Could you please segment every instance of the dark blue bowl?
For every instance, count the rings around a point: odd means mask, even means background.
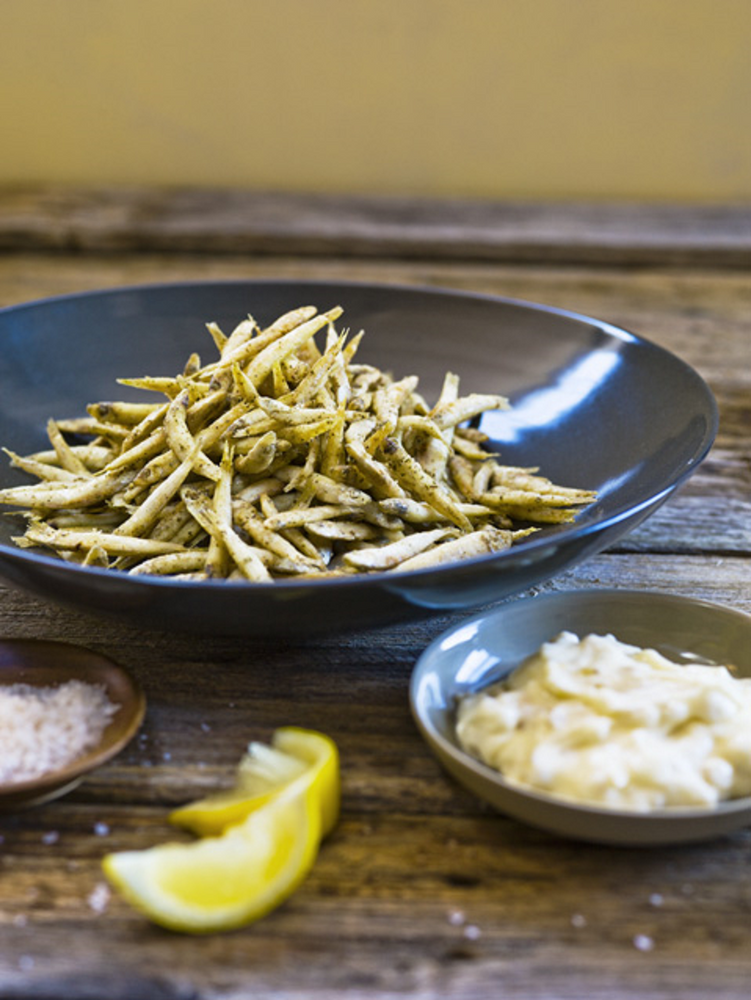
[[[472,608],[524,591],[608,546],[647,517],[695,470],[712,445],[717,427],[717,408],[708,387],[694,370],[666,350],[606,322],[534,304],[446,290],[340,283],[284,281],[231,281],[119,288],[50,299],[0,310],[0,444],[22,454],[47,447],[46,419],[80,415],[89,401],[143,397],[116,384],[118,376],[175,375],[193,350],[210,360],[212,348],[204,323],[214,320],[228,330],[250,312],[261,324],[298,305],[343,306],[342,327],[367,331],[358,356],[399,376],[417,374],[425,397],[434,398],[448,369],[460,374],[462,391],[495,392],[511,397],[512,410],[487,414],[481,424],[507,464],[539,467],[542,474],[559,483],[597,490],[600,498],[571,525],[547,528],[509,550],[427,571],[269,584],[175,581],[76,566],[13,546],[11,536],[20,532],[16,517],[0,519],[0,572],[10,581],[58,603],[115,616],[136,625],[205,634],[294,636],[382,625],[447,610]],[[0,487],[29,481],[5,463],[0,468]]]

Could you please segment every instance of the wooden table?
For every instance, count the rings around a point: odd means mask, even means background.
[[[484,808],[444,775],[416,733],[407,705],[407,680],[421,649],[459,616],[299,645],[228,639],[205,641],[135,630],[60,610],[0,584],[0,634],[71,641],[104,651],[131,669],[146,688],[149,709],[141,734],[120,756],[58,802],[0,819],[0,997],[126,1000],[431,997],[584,1000],[588,998],[746,998],[750,995],[751,830],[701,846],[648,850],[607,849],[558,840]],[[542,590],[627,586],[695,596],[751,612],[751,214],[744,209],[444,204],[189,192],[25,190],[0,193],[0,304],[104,286],[177,279],[297,276],[436,285],[510,295],[588,313],[632,329],[678,354],[705,376],[720,404],[720,430],[714,449],[690,482],[628,539],[544,586]],[[195,939],[156,929],[105,889],[99,862],[106,851],[146,847],[175,836],[165,819],[170,808],[227,781],[246,743],[288,723],[319,728],[336,739],[343,759],[342,819],[301,890],[265,920],[237,932]]]

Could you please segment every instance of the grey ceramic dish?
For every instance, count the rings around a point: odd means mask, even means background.
[[[448,610],[477,607],[520,592],[606,547],[649,515],[695,470],[712,445],[717,425],[716,405],[704,381],[687,365],[660,347],[605,322],[537,305],[450,291],[352,284],[266,281],[197,283],[114,289],[47,300],[0,310],[0,444],[23,454],[48,446],[44,430],[49,417],[79,416],[89,401],[144,397],[115,384],[118,376],[175,375],[193,350],[209,360],[214,349],[204,325],[212,319],[228,330],[250,312],[263,324],[298,304],[313,304],[322,310],[339,303],[345,310],[339,326],[366,330],[359,356],[400,376],[417,373],[424,396],[434,399],[447,369],[460,374],[462,391],[500,392],[511,398],[512,410],[486,415],[481,424],[508,464],[534,465],[555,482],[599,490],[599,500],[573,524],[544,530],[511,550],[429,571],[348,579],[287,581],[270,584],[174,581],[79,567],[13,545],[18,520],[0,516],[0,572],[11,581],[59,603],[116,616],[137,626],[213,634],[306,637],[316,632],[377,626]],[[29,482],[27,477],[0,460],[0,487]]]
[[[473,617],[439,637],[421,656],[411,678],[410,698],[413,715],[424,738],[449,773],[472,792],[510,816],[558,835],[609,844],[644,846],[706,840],[751,824],[751,797],[729,801],[713,809],[668,809],[645,814],[581,806],[508,783],[496,771],[476,760],[460,748],[453,730],[456,698],[501,679],[547,641],[566,629],[580,635],[612,633],[621,641],[655,649],[674,661],[733,665],[740,677],[751,677],[751,616],[702,601],[649,592],[605,590],[564,592],[512,601],[492,612]]]

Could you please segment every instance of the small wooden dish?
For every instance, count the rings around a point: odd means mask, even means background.
[[[111,703],[118,707],[104,731],[98,744],[62,769],[49,772],[35,779],[0,785],[0,810],[6,811],[43,803],[65,794],[79,784],[86,774],[105,763],[121,751],[133,737],[142,723],[146,706],[144,693],[133,677],[125,670],[101,654],[76,645],[46,640],[0,639],[0,685],[24,684],[37,687],[56,687],[73,680],[103,687]]]

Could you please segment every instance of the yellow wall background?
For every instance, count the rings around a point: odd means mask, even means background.
[[[733,202],[751,199],[751,2],[747,0],[0,0],[0,184],[39,182],[241,186],[256,189],[521,199],[629,199]]]

